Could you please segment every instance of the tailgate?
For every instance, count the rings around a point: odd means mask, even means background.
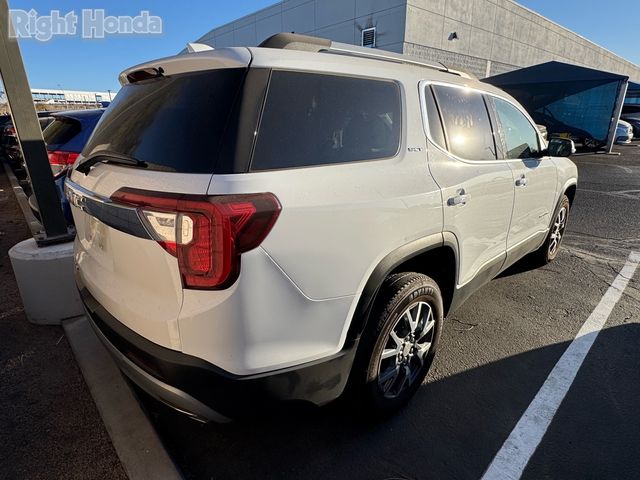
[[[135,209],[116,205],[108,199],[117,190],[123,186],[152,190],[165,190],[169,184],[173,186],[172,190],[187,193],[205,193],[211,177],[207,174],[181,174],[143,171],[110,165],[98,165],[86,176],[75,171],[67,183],[67,190],[77,231],[75,250],[75,259],[80,280],[101,305],[111,314],[129,328],[157,344],[177,350],[181,348],[177,319],[182,304],[183,292],[177,260],[144,232],[144,226]]]

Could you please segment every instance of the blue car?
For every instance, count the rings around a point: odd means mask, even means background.
[[[53,120],[42,133],[46,143],[50,163],[66,220],[71,225],[73,221],[69,205],[64,193],[64,182],[68,169],[72,166],[87,142],[105,109],[84,110],[57,112],[52,114]],[[31,195],[28,202],[35,214],[39,217],[39,211],[35,197]]]

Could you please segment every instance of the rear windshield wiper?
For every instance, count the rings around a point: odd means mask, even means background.
[[[141,168],[147,168],[149,163],[123,154],[112,152],[101,152],[84,160],[77,166],[75,170],[84,174],[87,175],[92,167],[98,163],[109,163],[136,167]]]

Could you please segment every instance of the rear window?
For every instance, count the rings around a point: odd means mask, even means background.
[[[122,154],[146,162],[149,169],[190,173],[215,173],[225,134],[236,98],[245,77],[246,68],[234,68],[174,75],[126,85],[119,92],[102,118],[83,153],[86,158],[98,152]]]
[[[341,163],[385,158],[394,156],[399,148],[401,125],[401,104],[399,87],[395,82],[299,72],[273,71],[253,156],[251,167],[254,171]]]
[[[81,129],[81,124],[77,120],[66,118],[56,118],[53,122],[48,125],[43,132],[44,139],[47,145],[54,145],[58,146],[63,145],[71,141],[74,137],[80,133]]]

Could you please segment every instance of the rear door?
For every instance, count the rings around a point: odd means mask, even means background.
[[[526,254],[534,250],[544,241],[556,201],[557,169],[549,156],[541,156],[542,146],[538,133],[533,123],[518,107],[504,99],[497,97],[491,97],[499,127],[504,154],[513,172],[515,190],[514,209],[507,242],[507,265],[510,265]]]
[[[246,66],[146,77],[124,86],[103,116],[67,182],[67,189],[77,230],[75,257],[80,282],[107,311],[126,326],[155,343],[177,350],[182,349],[177,320],[183,298],[182,280],[177,260],[149,229],[149,219],[138,210],[112,201],[113,194],[124,188],[160,193],[206,194],[213,172],[231,173],[227,170],[234,165],[234,149],[225,145],[238,143],[234,125],[241,116],[234,115],[247,73]],[[153,219],[159,232],[164,227],[175,228],[161,213]]]
[[[453,85],[425,84],[421,86],[424,99],[430,142],[428,154],[430,172],[442,190],[444,209],[444,231],[453,233],[457,239],[459,252],[458,285],[463,286],[476,279],[481,283],[497,274],[504,262],[510,218],[512,211],[514,190],[512,172],[506,162],[497,158],[493,132],[488,110],[482,94],[474,90]]]

